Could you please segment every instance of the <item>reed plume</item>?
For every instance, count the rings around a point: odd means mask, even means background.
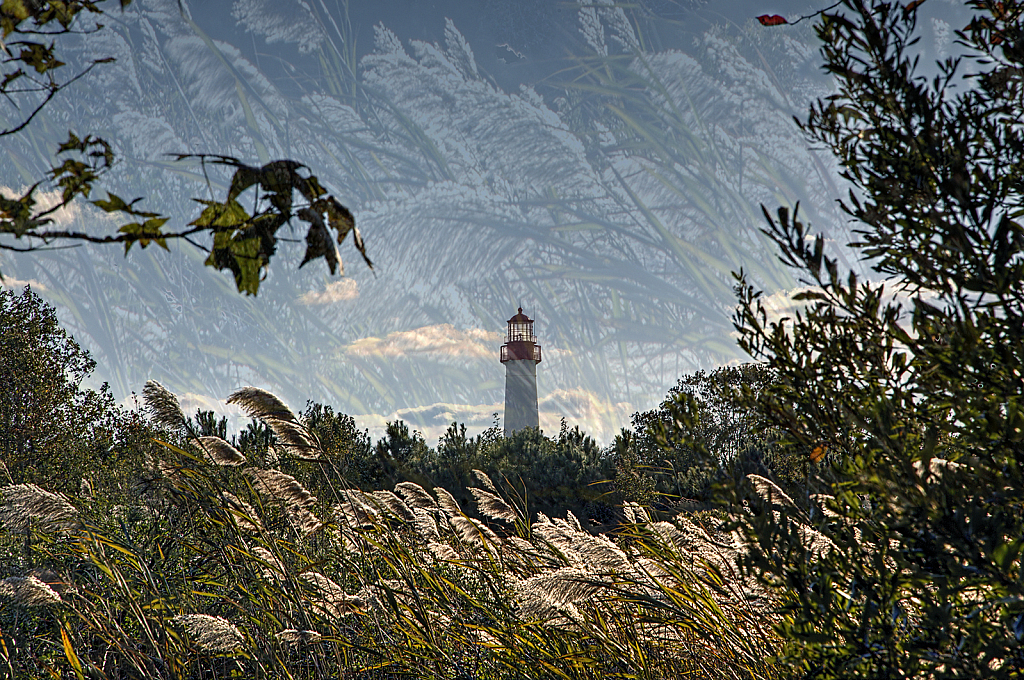
[[[518,518],[517,513],[504,500],[494,493],[474,487],[468,488],[475,500],[479,511],[483,515],[489,518],[510,522],[515,522]]]
[[[41,529],[58,531],[69,530],[77,524],[76,519],[78,512],[62,494],[51,493],[33,484],[20,484],[3,487],[0,491],[4,503],[0,507],[0,524],[8,530],[21,532],[28,531],[33,522]]]
[[[350,596],[335,582],[323,575],[315,572],[302,573],[300,578],[307,583],[319,598],[311,601],[314,610],[328,617],[339,618],[345,615],[361,611],[366,605],[365,601],[357,596]]]
[[[258,533],[264,529],[254,508],[249,504],[230,493],[225,491],[222,495],[225,501],[227,508],[235,518],[238,527],[246,531]]]
[[[275,638],[286,646],[293,648],[300,648],[305,645],[319,641],[323,637],[319,632],[312,630],[285,629],[275,634]]]
[[[395,486],[395,492],[403,497],[406,503],[413,508],[420,508],[428,510],[436,510],[438,505],[434,498],[424,489],[418,484],[411,482],[401,482]]]
[[[372,496],[380,505],[388,510],[395,516],[403,521],[412,523],[416,521],[416,516],[411,508],[393,492],[385,490],[372,492]]]
[[[309,508],[317,502],[317,498],[313,496],[293,477],[277,470],[270,470],[258,468],[253,468],[245,471],[246,475],[252,480],[254,489],[262,496],[287,506]]]
[[[212,654],[227,654],[239,650],[245,641],[239,629],[222,617],[203,614],[186,614],[172,617],[170,623],[179,626],[199,651]]]
[[[0,598],[11,600],[17,605],[28,607],[44,606],[60,604],[62,601],[58,593],[46,583],[34,576],[25,577],[10,577],[0,580]]]
[[[471,469],[471,475],[488,490],[492,493],[500,496],[500,493],[488,475],[480,469]]]
[[[452,516],[457,516],[463,514],[461,509],[455,498],[447,490],[440,487],[434,487],[433,490],[437,497],[439,506],[447,513]]]
[[[260,562],[259,569],[262,576],[268,580],[280,582],[283,578],[285,574],[285,568],[282,562],[272,553],[267,549],[261,546],[256,546],[251,551],[252,555],[256,557]]]
[[[318,460],[321,456],[320,444],[315,435],[302,425],[297,416],[277,397],[268,391],[253,387],[243,387],[230,394],[227,404],[237,404],[250,417],[259,419],[266,423],[273,431],[281,448],[302,460]]]
[[[415,516],[414,526],[418,535],[425,541],[430,542],[440,540],[440,535],[438,527],[432,513],[422,508],[417,507],[413,509]]]
[[[210,463],[223,466],[237,466],[245,463],[246,459],[236,448],[218,436],[201,436],[190,441],[201,450]]]
[[[143,398],[152,420],[155,425],[176,431],[182,431],[186,426],[186,420],[176,396],[155,380],[148,380],[143,387]]]

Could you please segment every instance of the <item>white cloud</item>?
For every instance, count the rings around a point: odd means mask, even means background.
[[[344,351],[357,356],[395,357],[422,354],[438,356],[480,358],[496,358],[502,337],[499,333],[475,328],[464,330],[457,330],[450,324],[438,324],[410,330],[390,333],[385,338],[371,337],[359,339],[348,346]]]
[[[353,279],[349,278],[345,278],[338,281],[328,283],[323,291],[319,292],[314,291],[310,291],[304,294],[299,298],[299,302],[306,305],[321,305],[356,299],[359,295],[358,283]]]
[[[30,286],[35,293],[45,292],[47,289],[45,285],[34,279],[21,280],[5,274],[0,282],[0,287],[14,289],[24,288],[26,286]]]

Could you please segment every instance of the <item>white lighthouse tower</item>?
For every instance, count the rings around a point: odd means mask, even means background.
[[[539,427],[536,366],[541,360],[541,346],[537,344],[533,329],[534,321],[523,314],[520,307],[517,314],[508,320],[508,332],[505,344],[501,347],[500,360],[506,367],[504,430],[505,436],[510,436],[513,432],[530,427]]]

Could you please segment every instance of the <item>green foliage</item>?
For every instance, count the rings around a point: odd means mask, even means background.
[[[1020,556],[1024,524],[1024,379],[1024,208],[1024,4],[973,0],[974,19],[957,34],[966,56],[944,60],[931,81],[916,75],[916,4],[846,1],[841,12],[825,15],[817,28],[827,69],[837,77],[838,93],[814,106],[802,127],[809,137],[831,148],[855,188],[842,208],[859,223],[857,247],[888,284],[868,282],[844,273],[794,212],[781,207],[765,231],[781,251],[783,262],[802,271],[810,287],[798,297],[808,306],[788,322],[768,322],[758,294],[739,276],[737,324],[743,349],[766,362],[776,379],[759,395],[748,394],[746,403],[780,428],[791,451],[805,451],[823,441],[834,454],[811,475],[810,484],[825,494],[798,506],[763,505],[741,519],[753,552],[747,562],[780,597],[786,662],[801,676],[830,678],[955,677],[1018,678],[1024,663],[1024,592]],[[826,550],[811,550],[804,539],[812,529],[828,539]]]
[[[671,505],[682,499],[707,503],[712,502],[715,486],[729,480],[743,479],[748,473],[772,477],[793,494],[804,487],[807,470],[805,452],[788,452],[777,445],[780,432],[771,422],[745,403],[770,387],[774,380],[772,372],[759,363],[717,368],[709,374],[702,371],[682,377],[659,408],[633,415],[634,433],[625,429],[616,440],[616,486],[631,489],[624,493],[627,499],[646,505],[656,502]]]
[[[58,491],[78,490],[82,477],[88,472],[94,483],[122,481],[138,466],[144,452],[150,448],[145,442],[150,430],[140,416],[117,408],[105,384],[99,391],[80,386],[96,366],[87,353],[59,325],[54,310],[27,287],[21,294],[0,289],[0,373],[3,377],[3,386],[0,390],[0,459],[15,482],[40,484]]]

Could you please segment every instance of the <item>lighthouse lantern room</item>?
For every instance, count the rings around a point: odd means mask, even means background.
[[[533,329],[534,320],[527,317],[519,307],[517,314],[508,320],[508,329],[506,343],[501,347],[500,360],[506,367],[505,409],[504,430],[506,437],[514,432],[529,427],[539,427],[536,366],[541,360],[541,346],[537,344]]]

